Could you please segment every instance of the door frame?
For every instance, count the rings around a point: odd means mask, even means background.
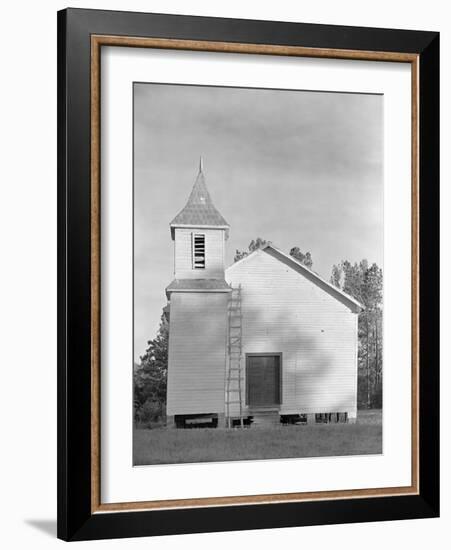
[[[257,353],[245,353],[245,362],[246,366],[245,373],[245,405],[249,408],[255,409],[262,408],[262,409],[271,407],[269,406],[251,406],[249,402],[249,359],[252,357],[279,357],[279,403],[274,404],[273,408],[281,408],[283,401],[283,352],[265,352],[261,353],[255,352]]]

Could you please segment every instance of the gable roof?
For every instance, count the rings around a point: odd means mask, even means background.
[[[197,177],[187,202],[183,209],[177,214],[170,224],[172,236],[174,232],[174,228],[182,226],[207,227],[218,227],[228,229],[229,225],[227,222],[214,206],[207,188],[201,160]]]
[[[239,260],[227,268],[226,271],[232,270],[237,265],[247,261],[259,252],[263,251],[294,269],[323,290],[350,308],[353,312],[357,313],[366,309],[363,305],[351,296],[341,290],[325,280],[316,273],[308,268],[303,264],[291,256],[283,252],[270,243],[254,251],[247,256]]]

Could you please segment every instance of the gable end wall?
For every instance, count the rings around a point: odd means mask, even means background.
[[[251,258],[226,269],[226,281],[233,286],[242,285],[243,331],[243,365],[246,353],[282,353],[282,401],[280,412],[288,414],[331,412],[347,412],[353,416],[356,412],[357,384],[357,315],[341,302],[296,271],[264,251],[259,251]]]

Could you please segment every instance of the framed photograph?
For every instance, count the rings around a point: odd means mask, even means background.
[[[439,34],[430,32],[90,10],[68,9],[58,13],[58,186],[59,200],[58,537],[75,540],[433,517],[439,514],[438,212],[439,196]]]

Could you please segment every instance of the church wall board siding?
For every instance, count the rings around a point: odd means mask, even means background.
[[[356,360],[357,348],[357,315],[342,303],[304,276],[264,251],[258,251],[253,257],[232,266],[226,270],[226,281],[233,286],[242,285],[243,331],[243,353],[283,353],[282,372],[282,396],[281,413],[290,414],[330,412],[347,412],[355,415],[357,372]]]
[[[207,279],[224,278],[224,249],[225,231],[222,229],[206,229],[200,228],[175,228],[174,251],[174,274],[176,279],[202,278]],[[206,264],[205,269],[193,269],[192,260],[192,234],[205,234]]]
[[[224,413],[226,343],[227,323],[227,306],[228,294],[211,292],[199,293],[178,292],[171,294],[171,302],[167,404],[167,415],[205,413]]]

